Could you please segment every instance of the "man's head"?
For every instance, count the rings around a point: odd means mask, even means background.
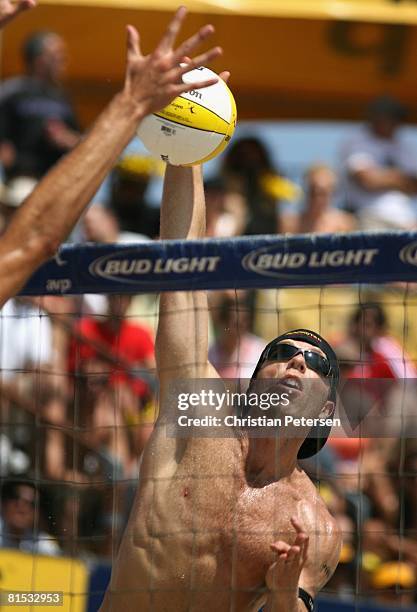
[[[273,381],[274,388],[278,385],[291,396],[290,403],[285,412],[295,417],[305,416],[309,418],[328,417],[333,414],[336,401],[336,393],[339,377],[339,367],[336,355],[330,345],[318,333],[305,329],[298,329],[286,333],[278,337],[267,345],[261,355],[251,379]],[[299,450],[298,458],[307,458],[316,453],[325,443],[330,432],[330,427],[318,427],[311,429],[308,436]],[[268,381],[267,386],[271,388]]]
[[[19,535],[24,533],[24,532],[33,528],[36,507],[38,504],[38,494],[35,485],[28,482],[16,480],[9,480],[4,482],[1,488],[1,515],[7,527],[7,531]]]
[[[380,138],[389,140],[394,136],[396,131],[406,118],[407,113],[407,109],[397,100],[388,96],[381,96],[372,101],[368,108],[368,118],[372,132]]]
[[[224,168],[227,173],[237,174],[249,176],[257,175],[258,173],[273,170],[273,165],[267,148],[263,142],[258,137],[245,137],[238,140],[234,141],[227,151],[224,160]]]
[[[57,83],[61,80],[67,64],[67,50],[66,45],[62,38],[57,34],[52,32],[36,32],[25,41],[23,49],[23,55],[27,70],[30,74],[34,75],[43,80]]]
[[[309,168],[305,175],[305,189],[309,208],[322,211],[328,208],[332,205],[333,198],[336,190],[337,182],[337,178],[335,173],[330,167],[320,163]]]
[[[368,302],[359,306],[352,316],[350,323],[350,335],[362,346],[367,349],[371,348],[372,341],[386,332],[387,324],[387,319],[383,309],[380,304]]]

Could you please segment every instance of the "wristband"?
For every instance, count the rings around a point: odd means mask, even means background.
[[[312,597],[310,596],[308,592],[303,589],[299,587],[298,592],[298,597],[302,600],[305,605],[308,612],[313,612],[314,608],[314,601]]]

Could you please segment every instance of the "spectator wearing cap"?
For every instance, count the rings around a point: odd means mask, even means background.
[[[24,42],[23,57],[27,74],[6,80],[0,87],[0,160],[4,167],[7,181],[15,177],[28,176],[36,179],[41,177],[57,162],[60,157],[75,146],[79,139],[79,129],[74,110],[60,83],[66,67],[66,46],[61,37],[54,32],[35,32]]]
[[[60,549],[55,539],[51,536],[38,528],[39,518],[39,493],[34,483],[21,480],[8,480],[3,483],[1,491],[0,536],[0,547],[16,549],[30,553],[50,555],[60,555]]]
[[[368,122],[359,132],[348,140],[342,148],[342,166],[344,177],[344,206],[356,215],[361,229],[410,229],[416,227],[417,215],[411,195],[417,192],[417,157],[404,140],[399,130],[406,117],[406,108],[395,99],[385,96],[375,99],[370,105],[368,111]]]

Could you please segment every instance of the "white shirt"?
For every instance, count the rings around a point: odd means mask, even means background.
[[[417,156],[397,133],[392,139],[384,139],[377,137],[369,128],[364,128],[346,142],[342,149],[343,185],[345,200],[350,208],[359,215],[372,212],[376,219],[380,218],[384,225],[391,224],[393,228],[407,228],[417,221],[416,209],[413,200],[408,195],[396,190],[390,190],[375,192],[364,189],[352,178],[351,173],[373,167],[386,168],[395,168],[411,176],[417,176]]]
[[[15,375],[19,371],[25,369],[29,363],[37,367],[50,361],[52,349],[52,330],[49,318],[43,311],[28,304],[20,302],[15,299],[10,299],[0,311],[0,364],[1,376],[5,380]]]

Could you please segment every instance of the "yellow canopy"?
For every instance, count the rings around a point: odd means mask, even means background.
[[[217,27],[213,43],[224,47],[224,57],[213,66],[214,70],[230,69],[232,74],[230,85],[235,94],[239,118],[349,118],[360,117],[368,100],[377,94],[390,93],[411,106],[412,120],[417,120],[417,1],[398,0],[189,0],[186,4],[190,11],[183,33],[184,38],[204,23],[211,22]],[[143,51],[152,50],[179,0],[56,0],[43,3],[36,9],[22,16],[5,30],[1,63],[1,73],[3,78],[23,71],[19,50],[26,35],[34,30],[45,29],[57,31],[67,40],[69,47],[68,85],[84,122],[88,124],[122,83],[124,64],[125,25],[130,22],[140,29]]]

